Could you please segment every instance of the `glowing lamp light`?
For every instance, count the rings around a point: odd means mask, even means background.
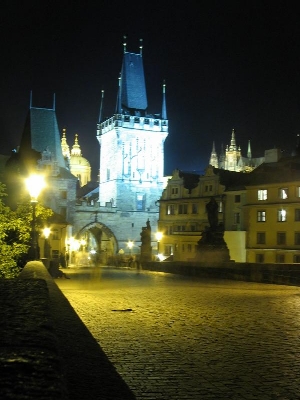
[[[50,228],[46,227],[43,229],[43,232],[44,236],[47,240],[48,239],[51,231]]]
[[[37,202],[37,199],[40,193],[45,186],[45,183],[44,178],[42,175],[34,174],[32,175],[31,175],[25,180],[26,186],[31,198],[31,202]]]
[[[29,255],[30,259],[36,260],[39,259],[39,250],[37,234],[36,227],[36,205],[38,201],[37,199],[41,191],[45,186],[44,178],[42,175],[34,174],[28,177],[25,181],[26,186],[31,198],[32,210],[32,224],[31,241],[31,245]]]
[[[159,241],[161,240],[163,235],[162,232],[156,232],[156,238],[157,242],[161,242]]]

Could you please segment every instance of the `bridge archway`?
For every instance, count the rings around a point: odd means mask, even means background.
[[[118,243],[114,234],[107,226],[98,222],[94,222],[88,224],[82,228],[78,231],[75,237],[82,243],[85,244],[81,246],[80,251],[88,254],[94,264],[107,264],[110,259],[118,252]]]

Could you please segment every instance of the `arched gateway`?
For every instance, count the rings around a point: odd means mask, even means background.
[[[115,236],[111,230],[105,225],[98,222],[93,222],[86,225],[82,228],[78,232],[75,237],[81,244],[79,251],[77,253],[77,258],[76,262],[79,264],[83,264],[86,263],[87,257],[93,264],[106,264],[109,260],[118,250],[118,243]]]

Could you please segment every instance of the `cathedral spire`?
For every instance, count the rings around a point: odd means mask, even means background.
[[[236,149],[235,131],[236,130],[232,129],[231,141],[229,149],[231,151],[235,151]]]
[[[248,145],[247,156],[250,161],[252,157],[252,155],[250,141],[249,139],[248,141]]]
[[[143,39],[139,39],[140,43],[140,47],[139,45],[140,50],[140,54],[142,57],[143,43]]]
[[[215,148],[215,143],[213,140],[213,145],[211,154],[209,162],[209,165],[211,165],[216,168],[220,167],[218,165],[218,158]]]
[[[124,53],[126,53],[126,48],[127,42],[126,44],[127,37],[125,34],[123,37],[123,45]]]
[[[162,113],[162,119],[166,120],[167,118],[166,101],[166,85],[164,80],[163,87],[163,96]]]
[[[102,93],[101,98],[100,110],[99,115],[99,122],[98,120],[99,123],[102,121],[103,115],[102,116],[103,112],[104,94],[104,90],[101,90],[101,95]]]
[[[120,72],[118,79],[118,88],[117,99],[116,112],[117,114],[121,114],[122,112],[121,94],[121,74]]]

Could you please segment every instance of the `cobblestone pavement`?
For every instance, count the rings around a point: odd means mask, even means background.
[[[161,399],[168,400],[205,399],[266,400],[272,399],[291,400],[300,399],[300,287],[228,281],[203,280],[161,273],[113,270],[105,267],[81,274],[82,270],[67,270],[71,280],[56,280],[57,284],[120,374],[139,400]]]

